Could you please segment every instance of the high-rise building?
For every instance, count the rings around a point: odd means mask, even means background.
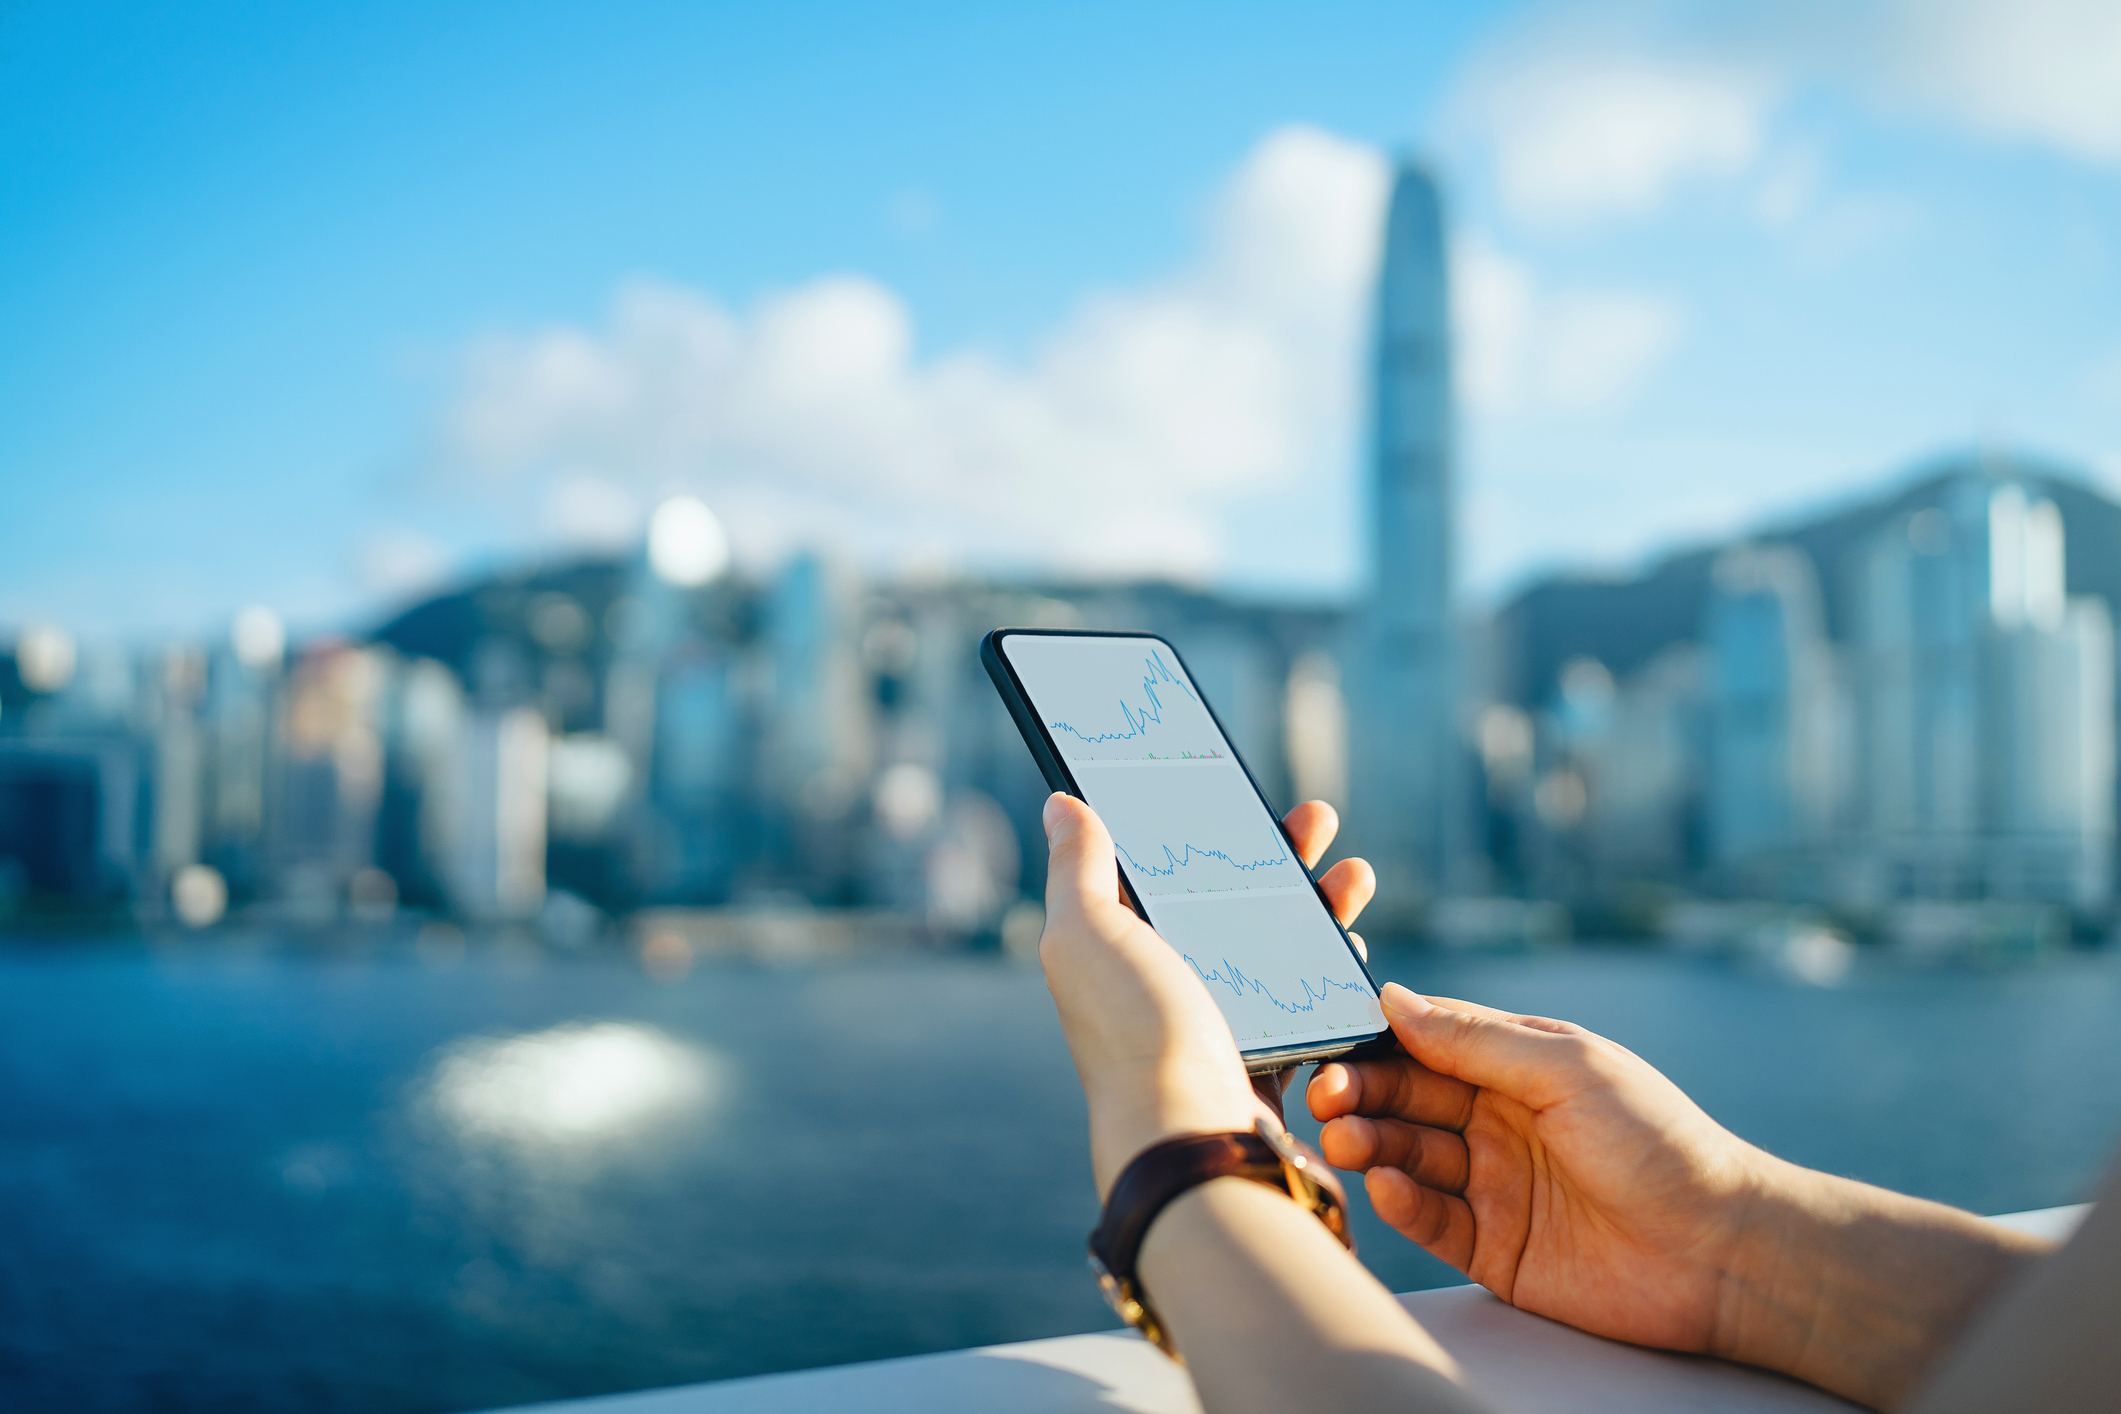
[[[252,641],[221,648],[211,659],[208,694],[203,710],[207,740],[208,807],[205,825],[205,857],[238,896],[255,896],[264,885],[267,859],[269,781],[274,751],[273,725],[275,698],[280,686],[280,650],[276,643],[269,658],[255,641],[260,633],[253,618]]]
[[[1615,685],[1600,733],[1578,751],[1589,775],[1585,825],[1591,861],[1605,883],[1685,881],[1699,866],[1702,802],[1703,679],[1711,674],[1706,655],[1697,645],[1684,643],[1672,646]],[[1546,803],[1557,803],[1550,784]]]
[[[73,738],[25,739],[0,737],[0,900],[12,905],[25,892],[83,904],[122,898],[138,882],[135,867],[137,804],[142,794],[139,755],[124,738]]]
[[[392,877],[399,900],[428,907],[486,895],[484,888],[467,891],[464,853],[476,803],[467,800],[468,766],[465,754],[472,734],[470,708],[458,677],[434,659],[396,660],[387,676],[379,717],[384,750],[384,780],[378,814],[376,865]]]
[[[2064,525],[2056,503],[2016,481],[1973,472],[1940,485],[1934,502],[1892,518],[1878,531],[1865,556],[1860,642],[1864,691],[1864,833],[1874,892],[1888,896],[2023,898],[2097,908],[2111,898],[2114,768],[2112,629],[2104,601],[2066,593]]]
[[[459,753],[460,779],[455,795],[458,838],[452,851],[455,903],[463,915],[482,920],[516,919],[532,915],[544,901],[546,891],[548,727],[543,717],[531,707],[477,712],[467,721]]]
[[[662,667],[656,703],[656,732],[650,798],[671,829],[665,842],[657,896],[692,901],[726,899],[751,847],[748,746],[755,735],[739,659],[729,645],[694,639],[669,654]]]
[[[1459,846],[1458,656],[1452,612],[1453,451],[1451,350],[1445,230],[1438,184],[1421,166],[1407,162],[1397,170],[1389,206],[1375,316],[1372,446],[1368,491],[1371,534],[1368,597],[1353,626],[1349,668],[1351,846],[1366,851],[1378,870],[1381,896],[1404,903],[1449,888]]]
[[[291,666],[281,704],[281,719],[274,734],[279,750],[268,814],[274,823],[271,868],[281,882],[278,890],[303,917],[323,920],[334,915],[353,875],[374,865],[378,815],[382,795],[384,756],[380,725],[392,654],[387,649],[331,641],[313,646]]]
[[[1794,874],[1825,841],[1833,821],[1836,685],[1816,577],[1809,557],[1790,545],[1747,545],[1727,551],[1714,562],[1702,634],[1708,657],[1708,841],[1711,858],[1726,883],[1750,893],[1784,893],[1797,886]]]
[[[831,881],[850,878],[860,802],[871,782],[875,760],[875,692],[861,655],[861,585],[852,569],[816,551],[798,553],[783,567],[766,600],[764,640],[771,678],[760,748],[776,865],[794,884],[815,895],[829,895]]]
[[[205,824],[205,742],[198,711],[208,681],[205,655],[188,646],[172,646],[150,655],[143,665],[142,727],[151,744],[149,833],[144,886],[154,897],[166,896],[170,882],[181,869],[200,861]]]

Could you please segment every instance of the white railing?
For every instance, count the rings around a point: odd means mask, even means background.
[[[1185,1373],[1130,1333],[1118,1332],[1041,1340],[941,1354],[718,1382],[536,1406],[549,1414],[932,1414],[942,1410],[982,1414],[1197,1414],[1199,1407]],[[1503,1305],[1478,1287],[1461,1286],[1404,1295],[1399,1299],[1461,1364],[1474,1388],[1514,1414],[1654,1414],[1715,1409],[1720,1414],[1786,1414],[1790,1411],[1849,1411],[1855,1407],[1802,1384],[1723,1362],[1659,1353],[1594,1337]],[[2059,1240],[2072,1232],[2087,1208],[2078,1206],[2007,1215],[1992,1221]]]

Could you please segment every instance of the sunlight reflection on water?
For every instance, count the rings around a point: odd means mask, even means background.
[[[652,1026],[631,1022],[574,1023],[505,1038],[475,1037],[448,1046],[435,1061],[423,1088],[431,1109],[458,1138],[558,1148],[586,1146],[635,1134],[659,1122],[707,1111],[722,1092],[723,1064],[703,1048],[683,1043]]]

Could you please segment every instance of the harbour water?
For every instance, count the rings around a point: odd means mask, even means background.
[[[423,960],[406,945],[349,945],[321,952],[232,937],[173,946],[23,942],[0,949],[0,1408],[30,1410],[461,1410],[1110,1327],[1080,1257],[1092,1209],[1077,1087],[1036,970],[996,956],[906,956],[787,967],[723,962],[659,982],[621,955],[561,958],[499,947]],[[1900,969],[1866,958],[1833,988],[1727,961],[1588,946],[1542,956],[1383,952],[1379,972],[1425,990],[1582,1021],[1658,1063],[1738,1133],[1801,1162],[1991,1212],[2081,1200],[2121,1131],[2121,956],[2091,951],[2001,971]],[[1362,1255],[1398,1290],[1456,1279],[1361,1212]]]

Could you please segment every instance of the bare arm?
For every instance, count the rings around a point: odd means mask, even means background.
[[[2047,1258],[1980,1317],[1961,1346],[1938,1369],[1913,1407],[1915,1414],[1962,1414],[2005,1409],[2036,1409],[2052,1414],[2109,1414],[2121,1405],[2121,1168],[2109,1177],[2092,1213],[2066,1246]]]
[[[2031,1269],[2053,1244],[1991,1224],[1961,1210],[1770,1160],[1772,1173],[1741,1237],[1721,1289],[1710,1353],[1788,1373],[1876,1409],[1901,1409],[2004,1289]]]
[[[1141,1258],[1141,1272],[1188,1363],[1204,1408],[1219,1414],[1372,1408],[1396,1411],[1469,1411],[1486,1408],[1460,1388],[1456,1364],[1381,1285],[1307,1213],[1278,1193],[1246,1180],[1222,1178],[1180,1199],[1153,1225]]]

